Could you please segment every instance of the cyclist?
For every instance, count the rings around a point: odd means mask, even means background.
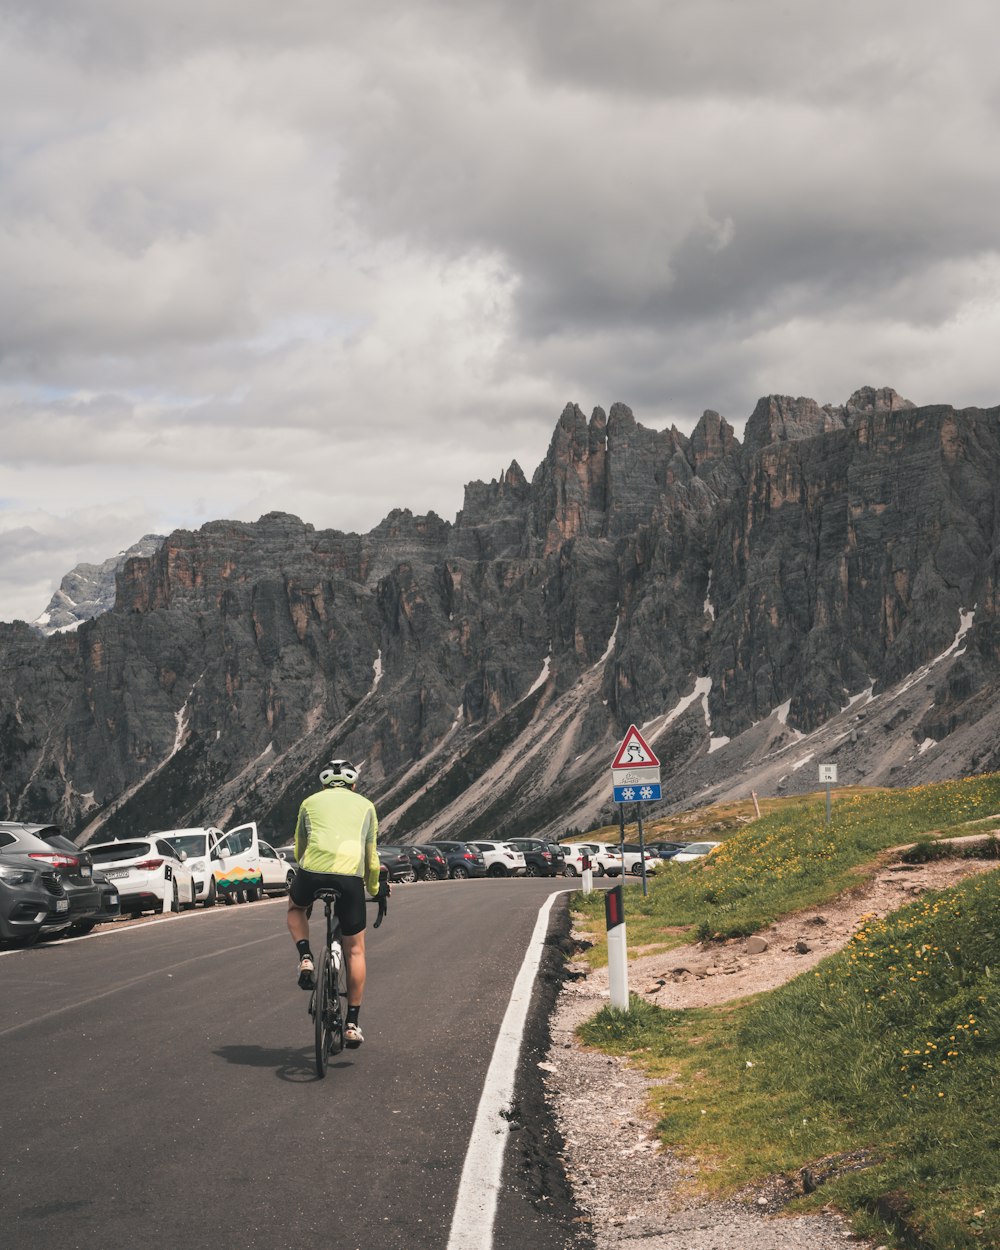
[[[377,817],[372,801],[354,792],[359,770],[347,760],[337,759],[325,764],[318,777],[323,788],[306,798],[300,806],[295,833],[295,856],[299,866],[290,888],[287,925],[299,953],[298,984],[305,990],[313,989],[315,965],[309,943],[309,910],[317,890],[333,884],[339,892],[335,907],[342,929],[348,1004],[343,1041],[348,1048],[357,1048],[365,1041],[358,1021],[366,981],[365,936],[366,914],[365,885],[373,896],[379,892],[380,864],[376,849]]]

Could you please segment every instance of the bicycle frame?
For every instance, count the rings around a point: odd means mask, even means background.
[[[343,1050],[345,1020],[341,1004],[341,983],[343,975],[346,990],[346,977],[339,919],[335,911],[335,902],[341,895],[335,886],[331,885],[316,892],[314,899],[323,902],[326,925],[325,938],[316,961],[315,986],[310,997],[309,1012],[314,1021],[316,1070],[319,1079],[325,1077],[330,1055],[338,1054]],[[378,928],[387,913],[387,889],[383,882],[377,897],[379,912],[373,928]]]

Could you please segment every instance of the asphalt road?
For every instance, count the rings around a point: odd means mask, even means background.
[[[239,1247],[253,1250],[445,1247],[474,1116],[497,1034],[540,907],[550,893],[576,884],[558,879],[428,883],[394,889],[386,924],[368,935],[369,986],[362,1016],[367,1044],[332,1061],[326,1080],[316,1080],[308,996],[295,985],[296,954],[284,926],[284,900],[202,911],[0,955],[0,1203],[3,1245],[10,1250],[92,1250],[99,1246]],[[568,1212],[532,1190],[531,1176],[511,1148],[498,1212],[496,1245],[546,1250],[567,1245]],[[544,986],[538,987],[528,1030],[544,1030]],[[545,1130],[536,1123],[533,1150],[544,1149]],[[534,1065],[538,1045],[526,1048],[523,1064]],[[551,1177],[551,1160],[542,1160],[539,1174]]]

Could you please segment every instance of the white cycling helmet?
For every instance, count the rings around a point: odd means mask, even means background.
[[[351,762],[341,759],[329,761],[320,772],[319,779],[323,786],[329,786],[341,784],[351,786],[355,784],[359,775],[358,770]]]

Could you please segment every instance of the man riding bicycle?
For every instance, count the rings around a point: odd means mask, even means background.
[[[287,925],[299,953],[298,984],[305,990],[313,989],[315,964],[309,943],[309,909],[317,891],[333,885],[337,890],[336,913],[340,921],[346,969],[348,1006],[343,1041],[348,1048],[357,1048],[365,1041],[358,1021],[366,982],[365,933],[366,918],[365,885],[373,896],[379,894],[380,864],[376,848],[378,821],[373,803],[354,792],[359,770],[347,760],[332,760],[319,772],[322,789],[306,798],[300,806],[295,833],[295,856],[299,866],[290,888]]]

